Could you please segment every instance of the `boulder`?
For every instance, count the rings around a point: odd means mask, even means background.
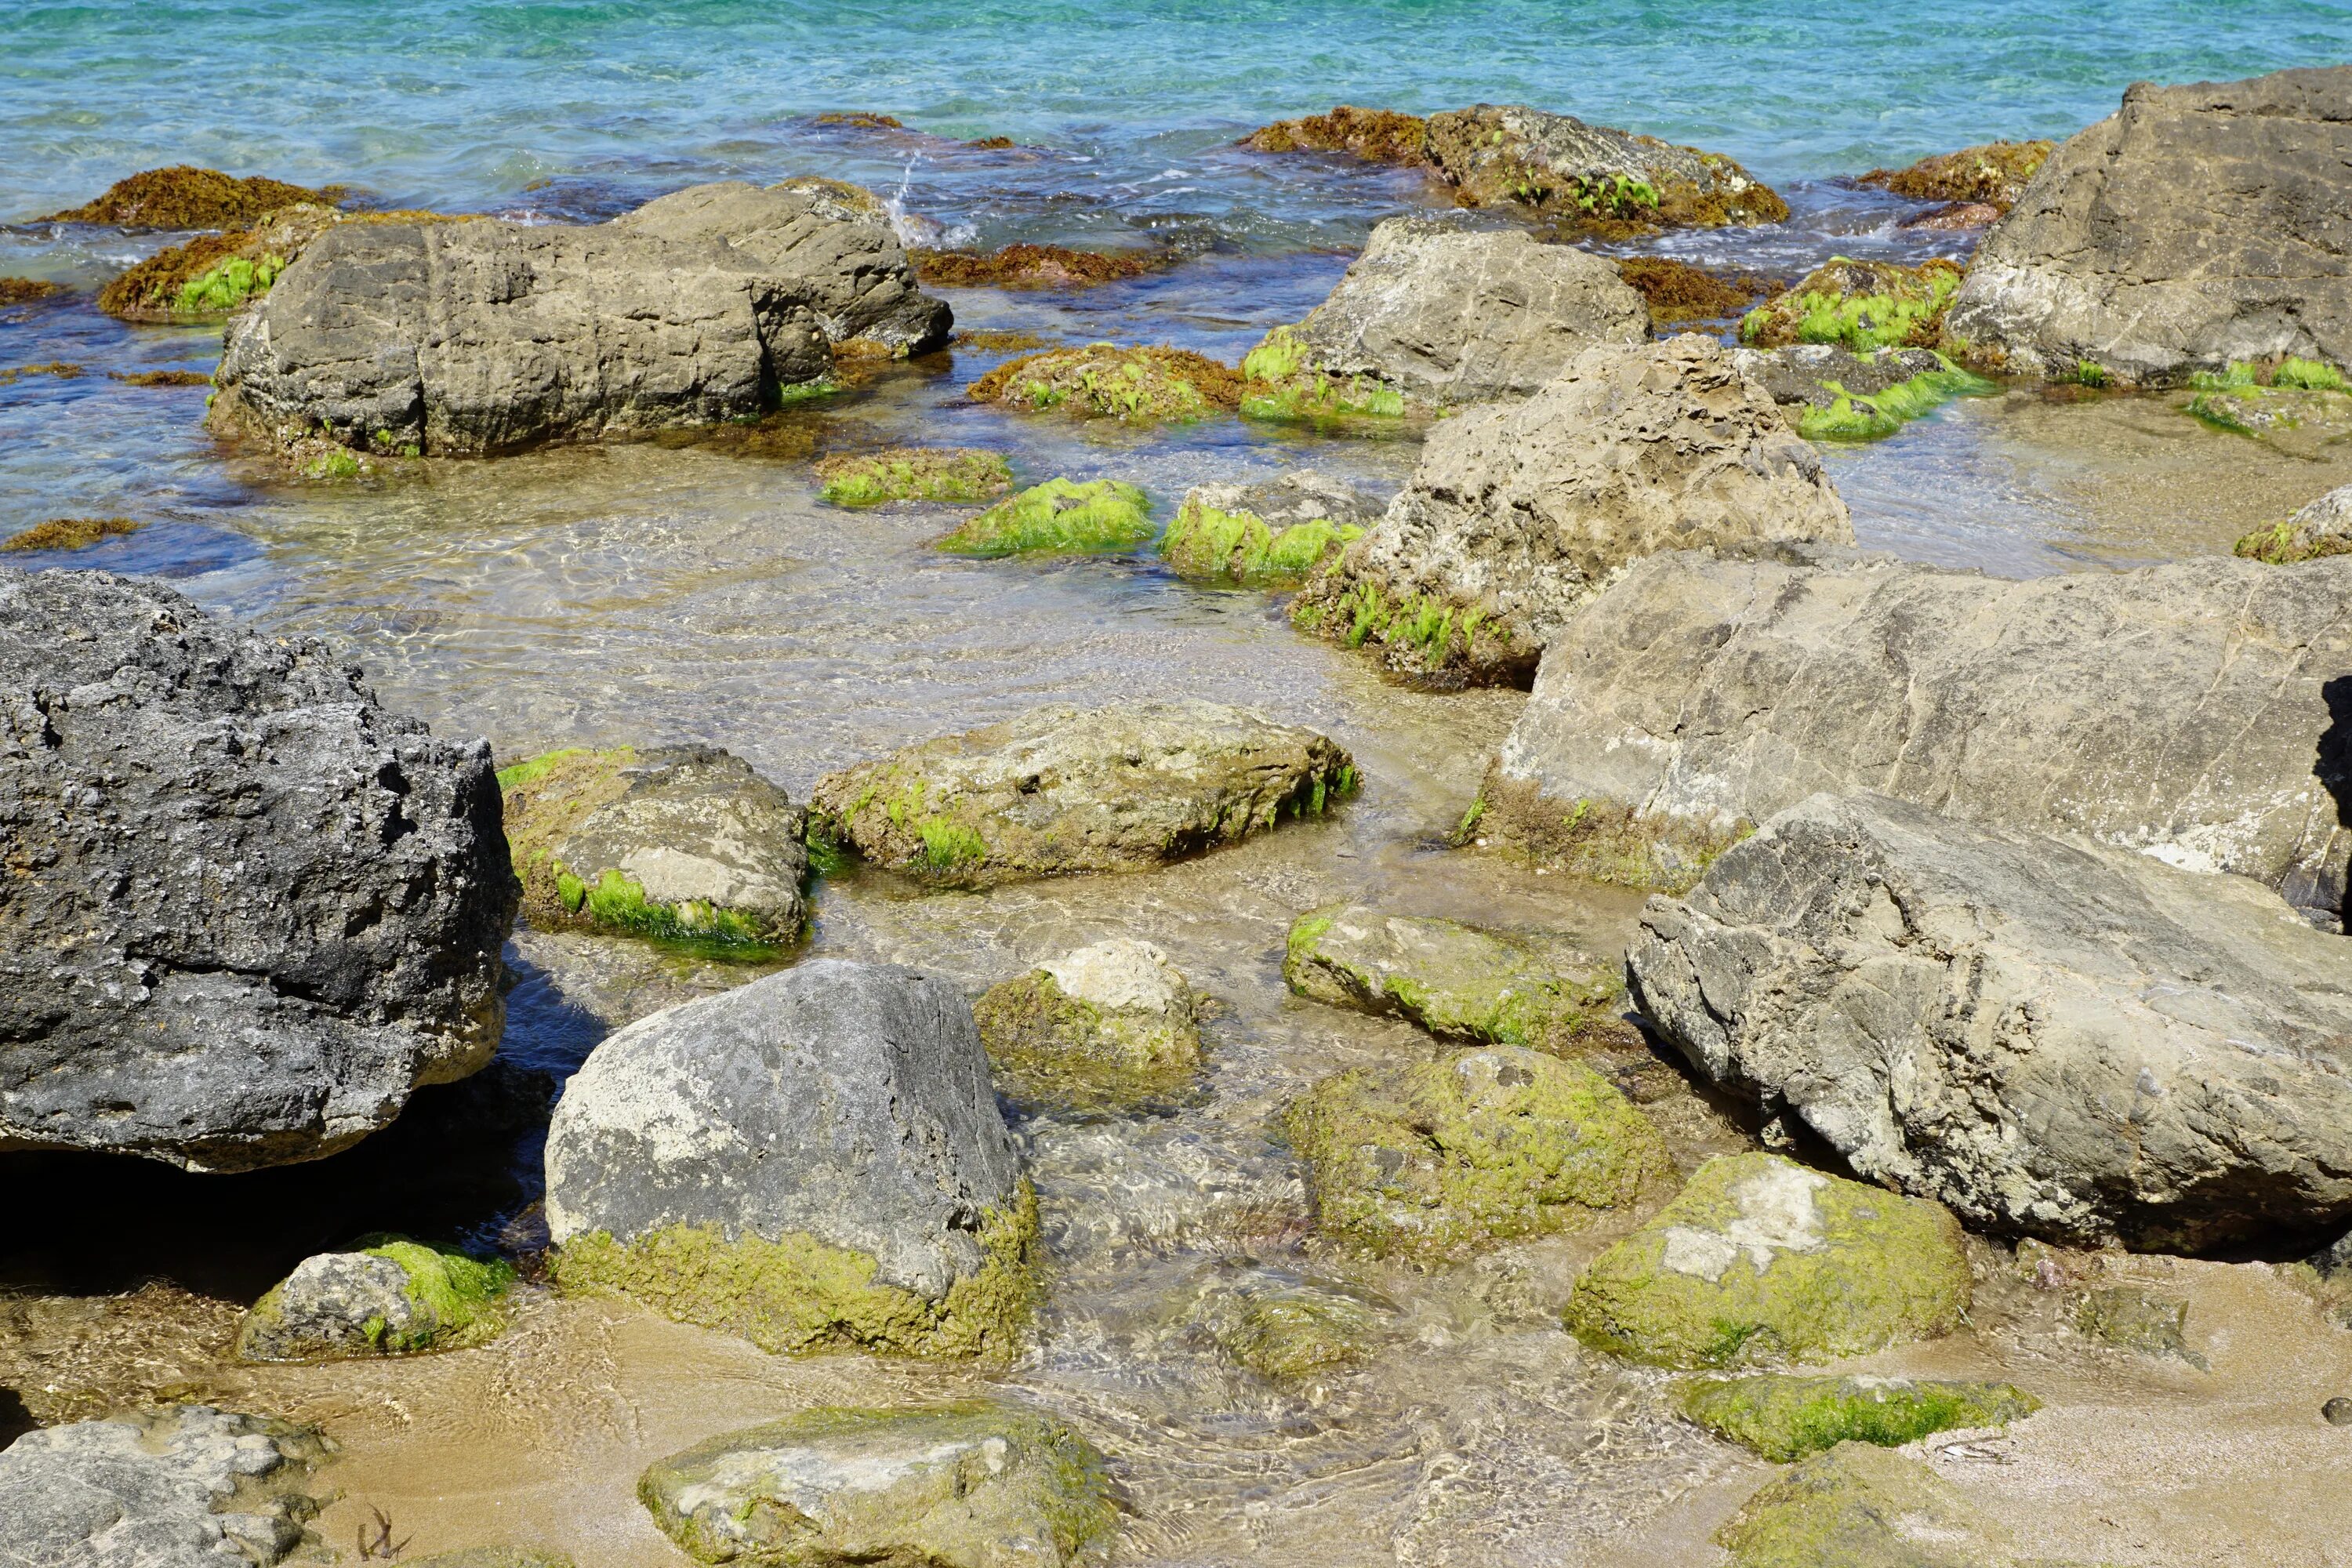
[[[937,549],[951,553],[994,559],[1017,554],[1073,554],[1132,549],[1150,538],[1150,500],[1138,486],[1106,479],[1082,482],[1058,478],[1030,488],[992,505],[934,542]]]
[[[2009,369],[2072,380],[2086,359],[2129,381],[2165,384],[2230,363],[2291,354],[2352,367],[2352,218],[2341,198],[2346,166],[2352,163],[2352,66],[2288,70],[2234,83],[2129,87],[2118,112],[2061,144],[1981,244],[1948,316],[1948,331],[2006,357]]]
[[[487,1262],[394,1237],[357,1251],[319,1254],[306,1259],[257,1303],[239,1328],[238,1356],[251,1362],[292,1362],[411,1353],[477,1344],[493,1336],[501,1325],[500,1300],[515,1279],[514,1269],[502,1261]]]
[[[1737,1378],[1689,1378],[1675,1389],[1675,1405],[1684,1415],[1774,1462],[1792,1462],[1847,1440],[1896,1447],[1943,1430],[1995,1427],[2034,1413],[2041,1402],[2007,1384],[1925,1380],[1869,1375],[1825,1376],[1756,1373]]]
[[[2077,1244],[2186,1249],[2352,1220],[2352,956],[2258,883],[2169,867],[2142,853],[2060,842],[2042,833],[1975,825],[1883,796],[1819,795],[1779,815],[1717,860],[1685,900],[1652,900],[1626,957],[1634,1004],[1703,1073],[1812,1127],[1864,1177],[1946,1204],[1971,1225]]]
[[[1642,555],[1692,547],[1731,549],[1778,541],[1852,542],[1851,519],[1813,448],[1790,430],[1768,393],[1713,339],[1686,334],[1643,346],[1597,345],[1581,353],[1560,378],[1521,403],[1455,416],[1432,431],[1412,478],[1375,527],[1311,584],[1293,606],[1298,625],[1353,646],[1374,645],[1392,669],[1437,681],[1525,684],[1544,649],[1612,575]]]
[[[897,1409],[814,1408],[760,1427],[718,1436],[654,1465],[639,1480],[638,1495],[664,1532],[697,1562],[774,1563],[782,1568],[845,1568],[872,1564],[922,1564],[926,1568],[1062,1568],[1105,1556],[1118,1530],[1118,1509],[1103,1456],[1062,1421],[1006,1400]]]
[[[733,754],[716,747],[557,751],[499,771],[508,835],[529,918],[542,930],[578,926],[747,952],[796,943],[806,923],[804,815],[782,791]]]
[[[1867,440],[1884,437],[1956,396],[1994,395],[1999,384],[1959,368],[1934,350],[1883,347],[1861,354],[1833,343],[1799,343],[1768,350],[1741,349],[1733,355],[1741,371],[1766,387],[1802,436],[1814,440]]]
[[[2341,904],[2352,837],[2339,823],[2352,643],[2340,612],[2352,590],[2352,562],[2337,559],[2284,567],[2226,558],[2009,581],[1851,552],[1798,551],[1780,562],[1664,554],[1641,561],[1585,608],[1554,647],[1490,778],[1488,824],[1515,832],[1592,807],[1635,812],[1659,833],[1722,837],[1824,791],[1869,790],[1969,818],[2149,850],[2183,867],[2234,871],[2274,885],[2295,906],[2333,921]]]
[[[2352,552],[2352,484],[2333,489],[2303,507],[2281,523],[2251,531],[2235,542],[2235,555],[2282,564]]]
[[[1521,212],[1568,230],[1617,237],[1674,227],[1778,223],[1789,216],[1787,204],[1728,157],[1521,106],[1480,106],[1433,115],[1426,123],[1426,157],[1463,205]]]
[[[990,988],[973,1005],[975,1022],[999,1081],[1017,1099],[1071,1109],[1096,1109],[1178,1095],[1190,1086],[1201,1064],[1201,1047],[1193,992],[1160,949],[1149,942],[1116,937],[1050,960],[1034,970]]]
[[[1633,1208],[1670,1190],[1675,1171],[1661,1133],[1615,1087],[1587,1067],[1518,1047],[1501,1046],[1460,1052],[1444,1060],[1347,1070],[1318,1084],[1286,1110],[1282,1127],[1306,1169],[1322,1233],[1372,1255],[1441,1258],[1465,1255],[1503,1241],[1587,1228],[1604,1214]]]
[[[316,1434],[273,1420],[188,1405],[28,1431],[0,1453],[0,1560],[14,1568],[221,1568],[225,1564],[272,1568],[316,1540],[304,1528],[321,1505],[312,1490],[311,1472],[330,1450]]]
[[[937,1355],[1006,1353],[1028,1317],[1037,1268],[1035,1205],[990,1086],[987,1060],[963,996],[944,983],[899,969],[824,959],[651,1016],[606,1037],[567,1084],[548,1133],[546,1215],[558,1252],[554,1277],[567,1289],[627,1295],[681,1321],[729,1331],[778,1352],[837,1346]]]
[[[1346,480],[1308,469],[1293,469],[1256,484],[1223,483],[1196,486],[1186,493],[1177,515],[1160,542],[1159,553],[1178,576],[1259,587],[1295,586],[1340,548],[1360,537],[1380,513],[1381,504]]]
[[[948,308],[917,291],[903,253],[885,225],[826,216],[815,196],[730,183],[682,191],[604,225],[563,227],[504,222],[339,224],[310,244],[227,332],[212,417],[217,430],[261,432],[280,440],[319,436],[377,452],[495,453],[550,441],[755,416],[774,406],[785,390],[826,382],[836,349],[912,353],[947,341]]]
[[[436,740],[421,722],[383,710],[357,670],[314,639],[249,634],[165,587],[107,574],[0,570],[0,834],[13,874],[0,879],[0,1148],[68,1148],[138,1154],[196,1170],[234,1171],[323,1156],[393,1121],[415,1087],[461,1079],[488,1063],[502,1031],[501,955],[517,901],[487,744]]]
[[[1565,1314],[1568,1329],[1596,1348],[1643,1363],[1687,1368],[1836,1359],[1948,1332],[1961,1322],[1971,1294],[1971,1276],[1958,1225],[1944,1207],[1811,1170],[1775,1154],[1749,1153],[1712,1159],[1655,1218],[1594,1260],[1577,1280]]]
[[[1734,1568],[2070,1568],[2038,1552],[2021,1559],[2006,1530],[1973,1510],[1927,1464],[1867,1443],[1849,1442],[1820,1454],[1766,1483],[1715,1536]]]
[[[1384,221],[1325,301],[1296,325],[1278,328],[1244,360],[1244,413],[1276,417],[1444,408],[1526,395],[1561,374],[1580,350],[1596,342],[1637,343],[1650,337],[1650,310],[1609,260],[1574,247],[1543,244],[1520,230],[1468,230],[1444,219],[1407,216]]]
[[[1187,699],[1093,710],[1049,707],[982,729],[922,742],[819,779],[813,801],[827,830],[867,860],[924,880],[974,886],[1036,877],[1147,868],[1242,840],[1291,817],[1318,816],[1358,788],[1352,758],[1327,737],[1243,710]]]
[[[1305,997],[1373,1014],[1402,1016],[1440,1037],[1459,1042],[1543,1047],[1564,1044],[1613,1015],[1622,991],[1615,973],[1563,934],[1493,931],[1439,918],[1402,916],[1364,905],[1328,906],[1300,917],[1289,929],[1283,973],[1291,990]]]

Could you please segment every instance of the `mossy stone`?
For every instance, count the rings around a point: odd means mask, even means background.
[[[1310,352],[1293,326],[1276,327],[1243,359],[1240,411],[1252,417],[1273,420],[1396,419],[1406,414],[1406,401],[1400,390],[1364,375],[1334,376],[1314,366]]]
[[[1560,1047],[1613,1017],[1623,993],[1621,978],[1564,938],[1488,931],[1440,918],[1399,916],[1362,905],[1329,906],[1298,918],[1288,935],[1283,974],[1294,993],[1335,1005],[1406,1017],[1444,1039],[1543,1047]]]
[[[1808,1460],[1758,1491],[1716,1535],[1737,1568],[1979,1568],[2011,1562],[2011,1556],[1928,1468],[1889,1450],[1863,1443],[1846,1443]]]
[[[1462,1256],[1505,1240],[1582,1228],[1603,1213],[1633,1207],[1672,1185],[1673,1165],[1659,1131],[1609,1082],[1587,1067],[1507,1045],[1460,1052],[1443,1060],[1345,1071],[1318,1084],[1286,1109],[1282,1125],[1307,1171],[1320,1230],[1335,1238],[1377,1255]]]
[[[505,1300],[517,1276],[504,1260],[483,1260],[396,1237],[369,1237],[353,1252],[323,1254],[308,1259],[258,1300],[240,1325],[236,1349],[241,1359],[256,1362],[309,1361],[441,1351],[479,1344],[496,1336],[506,1324]]]
[[[1775,1154],[1749,1153],[1711,1160],[1662,1212],[1591,1263],[1577,1281],[1565,1314],[1567,1326],[1589,1345],[1637,1361],[1689,1369],[1749,1363],[1815,1361],[1866,1353],[1897,1343],[1947,1333],[1959,1322],[1970,1298],[1971,1278],[1958,1222],[1945,1207],[1813,1171]]]
[[[2009,1384],[1990,1382],[1930,1381],[1864,1376],[1809,1377],[1761,1373],[1743,1377],[1687,1379],[1675,1389],[1675,1405],[1685,1415],[1770,1460],[1789,1463],[1849,1440],[1897,1447],[1938,1431],[2004,1425],[2038,1410],[2041,1402]]]
[[[895,501],[982,502],[1004,495],[1012,487],[1012,470],[1002,454],[982,449],[898,447],[877,452],[826,458],[814,465],[824,500],[835,505],[862,509]]]
[[[1034,412],[1050,411],[1141,424],[1192,422],[1237,406],[1243,380],[1233,368],[1192,352],[1165,347],[1125,347],[1100,342],[1083,346],[1051,349],[1006,362],[975,381],[968,393],[973,399]]]
[[[1744,342],[1761,348],[1791,343],[1833,343],[1866,354],[1883,347],[1935,347],[1941,342],[1943,319],[1965,273],[1957,264],[1936,258],[1916,268],[1837,257],[1742,319],[1739,336]]]
[[[1253,587],[1294,587],[1366,531],[1360,525],[1317,518],[1276,530],[1255,513],[1244,510],[1224,510],[1188,498],[1159,544],[1160,555],[1178,575],[1202,581],[1223,581]]]
[[[1151,537],[1150,501],[1139,487],[1113,480],[1076,481],[1059,478],[1028,489],[988,509],[937,542],[937,548],[946,552],[990,558],[1030,553],[1083,553],[1131,549]]]
[[[1295,1388],[1370,1360],[1381,1342],[1381,1307],[1360,1293],[1309,1281],[1284,1285],[1257,1284],[1226,1292],[1210,1301],[1201,1319],[1209,1334],[1237,1364],[1280,1387]]]
[[[1202,1058],[1193,995],[1162,953],[1150,944],[1116,939],[1073,953],[988,989],[973,1005],[973,1016],[1001,1089],[1018,1100],[1061,1109],[1086,1110],[1128,1108],[1180,1098],[1192,1085]]]

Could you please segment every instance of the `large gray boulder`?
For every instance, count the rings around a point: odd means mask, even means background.
[[[0,1563],[24,1568],[271,1568],[305,1545],[305,1523],[320,1506],[310,1491],[310,1473],[328,1450],[317,1436],[282,1423],[194,1405],[35,1430],[0,1452]]]
[[[1869,790],[1980,820],[2145,849],[2188,868],[2230,870],[2268,883],[2316,919],[2336,920],[2352,843],[2341,822],[2352,640],[2342,611],[2352,593],[2352,559],[2284,566],[2216,557],[2136,570],[2008,581],[1851,552],[1823,551],[1741,561],[1680,552],[1643,560],[1593,600],[1548,651],[1533,695],[1500,752],[1487,822],[1526,832],[1588,803],[1634,813],[1651,832],[1713,837],[1759,822],[1819,791]]]
[[[1447,407],[1528,395],[1563,373],[1578,352],[1596,342],[1640,343],[1651,334],[1649,308],[1609,260],[1574,247],[1543,244],[1519,229],[1472,231],[1446,219],[1406,216],[1383,222],[1325,301],[1295,326],[1277,329],[1245,368],[1265,371],[1296,363],[1287,377],[1252,390],[1253,412],[1278,412],[1258,405],[1287,395],[1306,398],[1300,413],[1317,412],[1310,384],[1318,379],[1348,384],[1360,403],[1375,388],[1391,391],[1408,406]]]
[[[780,1351],[837,1344],[946,1353],[995,1348],[1025,1317],[1035,1217],[1017,1153],[992,1092],[987,1059],[964,995],[946,983],[896,968],[824,959],[639,1021],[604,1040],[568,1083],[548,1131],[546,1213],[565,1287],[631,1295],[683,1320],[731,1330]]]
[[[1719,342],[1686,333],[1661,343],[1592,346],[1580,353],[1561,376],[1525,401],[1451,418],[1432,432],[1413,477],[1370,534],[1348,548],[1302,595],[1293,616],[1307,627],[1378,649],[1399,672],[1482,682],[1525,683],[1541,653],[1612,574],[1641,555],[1687,548],[1744,548],[1772,541],[1853,542],[1851,517],[1811,446],[1790,431],[1765,386],[1742,372]]]
[[[2342,937],[2316,932],[2270,890],[2241,878],[2181,870],[2143,855],[1968,823],[1885,796],[1818,795],[1772,819],[1718,859],[1685,900],[1652,899],[1626,957],[1634,1002],[1703,1073],[1803,1122],[1841,1152],[1859,1175],[1946,1205],[1972,1225],[2079,1244],[2184,1249],[2345,1225],[2352,1211],[2352,954]]]
[[[2073,379],[2084,359],[2137,382],[2168,383],[2238,362],[2290,354],[2352,366],[2352,210],[2343,195],[2352,160],[2352,66],[2288,70],[2234,83],[2130,87],[2118,111],[2060,145],[1979,249],[1947,319],[1947,332],[2006,354],[2010,368]]]
[[[495,453],[545,442],[758,416],[785,389],[822,382],[832,371],[835,349],[867,344],[898,353],[934,346],[947,336],[948,308],[916,292],[909,265],[886,226],[826,215],[812,195],[730,184],[686,190],[603,226],[553,226],[501,222],[340,225],[304,249],[261,301],[229,325],[212,416],[215,428],[279,437],[320,436],[379,452]]]
[[[0,1148],[78,1148],[142,1155],[200,1170],[236,1170],[323,1156],[389,1123],[416,1086],[461,1079],[488,1063],[501,1032],[500,952],[518,900],[487,744],[436,741],[420,722],[382,710],[359,673],[315,640],[246,633],[167,588],[107,574],[0,572],[0,844],[12,874],[0,878]]]

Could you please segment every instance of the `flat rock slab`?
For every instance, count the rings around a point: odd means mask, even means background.
[[[2000,1426],[2037,1411],[2040,1402],[2008,1384],[1975,1381],[1940,1381],[1871,1375],[1811,1376],[1766,1373],[1733,1378],[1685,1379],[1675,1391],[1675,1405],[1685,1415],[1770,1460],[1788,1463],[1850,1440],[1898,1447],[1939,1431]]]
[[[358,671],[319,641],[249,634],[163,586],[100,573],[0,573],[0,825],[15,875],[0,879],[0,1147],[76,1148],[142,1155],[200,1170],[237,1170],[326,1155],[391,1122],[416,1086],[464,1078],[488,1061],[503,1024],[500,953],[516,900],[487,745],[436,740],[421,722],[383,710]]]
[[[1537,1046],[1561,1043],[1607,1013],[1622,991],[1614,971],[1562,934],[1494,931],[1439,918],[1405,916],[1361,905],[1342,905],[1312,911],[1291,926],[1283,973],[1293,992],[1330,1005],[1408,1018],[1440,1037],[1462,1042]]]
[[[813,804],[844,842],[874,863],[922,879],[976,886],[1035,877],[1147,868],[1241,840],[1286,819],[1318,816],[1357,787],[1349,753],[1322,735],[1234,708],[1187,700],[1093,710],[1049,708],[999,724],[910,746],[890,756],[829,774],[816,784]]]

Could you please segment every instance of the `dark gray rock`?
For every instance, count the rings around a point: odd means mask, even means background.
[[[2343,198],[2347,167],[2352,167],[2352,66],[2284,71],[2233,83],[2129,87],[2118,111],[2060,145],[1979,249],[1947,318],[1947,332],[2006,354],[2010,368],[2072,380],[2084,359],[2130,380],[2166,384],[2236,362],[2291,354],[2352,366],[2352,209]]]
[[[326,1155],[391,1122],[416,1086],[464,1078],[488,1062],[502,1029],[499,955],[518,900],[487,744],[436,741],[420,722],[382,710],[357,671],[313,639],[248,634],[166,588],[110,574],[0,571],[0,847],[13,874],[0,879],[0,1147],[79,1148],[145,1155],[197,1170],[236,1170]]]
[[[1867,1179],[1947,1205],[1971,1225],[2075,1244],[2184,1249],[2312,1230],[2352,1219],[2352,957],[2342,938],[2315,931],[2266,888],[2240,878],[2181,870],[2132,851],[2069,844],[2039,833],[1979,826],[1884,796],[1819,795],[1776,816],[1717,859],[1685,900],[1652,899],[1626,959],[1635,1005],[1704,1073],[1806,1123]]]
[[[305,1544],[305,1523],[320,1508],[310,1490],[310,1471],[328,1451],[317,1436],[282,1423],[196,1405],[33,1430],[0,1453],[0,1564],[26,1568],[272,1568]]]

